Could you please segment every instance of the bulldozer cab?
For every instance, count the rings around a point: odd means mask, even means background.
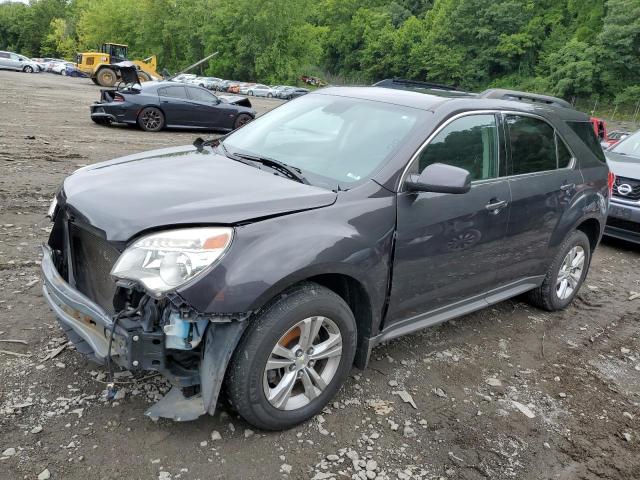
[[[100,48],[100,52],[104,54],[108,54],[110,57],[110,63],[117,63],[128,60],[128,47],[127,45],[111,43],[103,43]]]

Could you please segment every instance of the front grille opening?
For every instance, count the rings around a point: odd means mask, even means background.
[[[640,181],[628,178],[616,176],[612,194],[618,198],[629,200],[640,200]],[[630,192],[627,186],[624,194],[619,192],[619,187],[622,185],[627,185],[631,188]]]
[[[102,307],[108,313],[113,314],[115,310],[113,300],[116,289],[116,285],[109,273],[121,253],[104,239],[70,222],[69,231],[72,254],[73,270],[76,287],[82,293]]]

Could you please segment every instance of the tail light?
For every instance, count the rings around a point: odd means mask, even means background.
[[[116,93],[114,96],[113,101],[114,102],[124,102],[125,100],[125,98],[121,95]]]
[[[609,173],[608,171],[608,188],[609,196],[611,197],[613,189],[613,185],[614,187],[616,177],[614,173],[610,171]]]

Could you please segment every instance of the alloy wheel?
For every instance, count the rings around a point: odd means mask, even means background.
[[[145,127],[149,130],[154,130],[158,128],[161,123],[161,119],[160,115],[157,111],[153,110],[146,110],[142,115],[141,120]]]
[[[342,355],[342,336],[336,323],[327,317],[315,316],[300,321],[280,337],[268,358],[263,375],[263,388],[265,396],[271,405],[280,410],[294,410],[305,406],[322,394],[333,379],[338,369]]]
[[[581,279],[585,264],[585,252],[582,246],[576,244],[566,255],[561,265],[556,282],[556,294],[560,300],[565,300],[571,296],[578,288]]]

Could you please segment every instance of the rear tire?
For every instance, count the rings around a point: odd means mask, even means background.
[[[357,336],[355,319],[350,309],[343,299],[333,292],[317,284],[308,282],[294,287],[279,296],[257,315],[237,347],[228,367],[226,383],[228,398],[232,405],[244,419],[256,427],[267,430],[287,429],[307,420],[318,414],[337,392],[348,376],[354,359]]]
[[[111,87],[115,85],[117,81],[117,76],[115,72],[110,68],[103,68],[96,74],[96,79],[98,84],[105,87]]]
[[[242,113],[237,116],[237,117],[234,123],[234,129],[240,128],[241,127],[247,123],[251,122],[254,119],[248,114]]]
[[[581,231],[576,230],[569,234],[562,244],[548,269],[544,280],[541,286],[527,293],[529,302],[535,306],[548,311],[556,311],[566,308],[573,300],[587,275],[591,259],[591,247],[588,237]]]
[[[157,132],[163,129],[165,120],[164,115],[161,110],[155,107],[146,107],[139,113],[138,117],[137,122],[141,129],[151,132]]]

